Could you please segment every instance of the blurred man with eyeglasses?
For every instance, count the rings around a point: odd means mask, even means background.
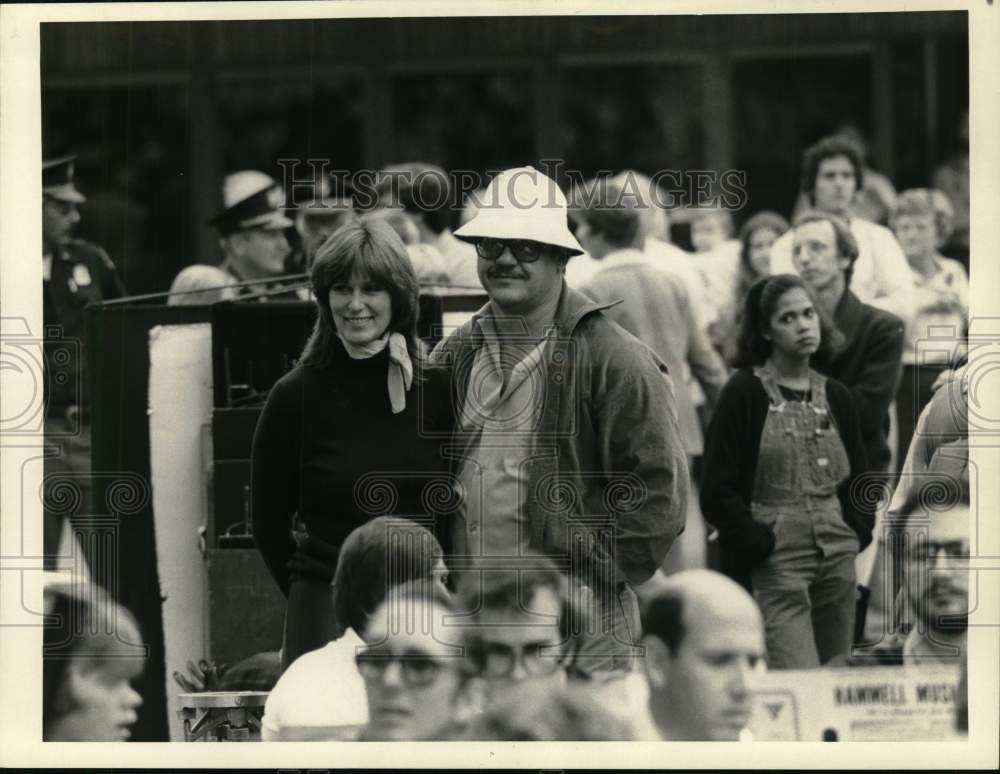
[[[86,340],[86,322],[85,309],[88,305],[122,297],[126,292],[114,264],[103,248],[72,236],[81,219],[77,208],[87,200],[75,185],[75,156],[70,155],[43,161],[42,170],[43,302],[45,364],[44,379],[46,409],[44,426],[46,443],[58,448],[57,456],[47,456],[45,461],[44,534],[44,561],[47,568],[54,570],[66,516],[90,513],[90,431],[87,407]],[[76,506],[69,514],[63,506],[67,501]],[[73,490],[70,498],[65,497],[67,486]]]
[[[484,572],[479,582],[466,585],[462,608],[474,611],[466,626],[468,653],[473,673],[485,682],[487,700],[492,704],[523,699],[560,690],[566,687],[569,672],[577,666],[578,635],[586,627],[579,604],[580,588],[571,585],[566,576],[542,556],[523,569]]]
[[[638,603],[632,586],[649,581],[684,526],[688,488],[687,464],[667,369],[651,350],[602,314],[611,304],[596,303],[566,285],[564,271],[569,257],[584,251],[569,230],[566,198],[555,182],[532,167],[501,171],[486,188],[478,214],[454,235],[476,246],[479,276],[491,300],[434,350],[432,361],[452,371],[457,412],[455,466],[462,503],[453,518],[451,570],[459,585],[477,577],[478,566],[508,567],[531,550],[545,554],[592,591],[587,604],[596,629],[582,644],[582,667],[592,673],[626,673],[632,669],[639,636]]]
[[[902,662],[907,665],[936,664],[958,664],[966,658],[966,643],[969,608],[969,566],[972,511],[969,502],[968,447],[961,443],[941,445],[902,510],[905,521],[903,537],[905,584],[904,592],[909,631],[902,645]]]
[[[755,677],[765,669],[765,648],[762,616],[752,596],[741,586],[722,574],[707,570],[689,570],[670,576],[658,591],[646,601],[643,611],[645,656],[644,660],[649,690],[649,711],[660,739],[680,741],[734,741],[746,739]]]
[[[366,686],[369,722],[359,738],[363,741],[421,741],[450,738],[469,720],[476,705],[469,686],[462,625],[450,620],[459,612],[448,592],[433,578],[406,583],[391,590],[383,603],[377,607],[363,634],[365,645],[356,652],[355,661]]]

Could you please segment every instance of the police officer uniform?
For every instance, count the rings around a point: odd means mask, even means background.
[[[101,247],[80,239],[69,239],[59,244],[45,246],[52,251],[43,256],[43,305],[46,403],[45,428],[46,443],[54,456],[47,456],[45,466],[45,512],[44,549],[46,566],[53,567],[66,517],[90,513],[90,433],[87,410],[86,339],[86,306],[121,297],[127,294],[113,263]],[[59,203],[75,205],[87,200],[74,186],[74,155],[43,162],[43,197]],[[66,491],[74,493],[67,498]]]

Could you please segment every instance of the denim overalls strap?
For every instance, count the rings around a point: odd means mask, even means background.
[[[810,370],[810,398],[805,401],[788,401],[781,393],[776,376],[768,364],[753,369],[769,397],[769,409],[762,432],[752,498],[754,504],[769,505],[790,504],[807,505],[813,501],[835,497],[837,489],[850,473],[847,454],[829,410],[826,398],[826,378]]]

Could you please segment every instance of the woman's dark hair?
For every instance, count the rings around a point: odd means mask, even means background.
[[[385,599],[389,589],[413,580],[430,579],[434,568],[443,553],[440,543],[427,528],[408,519],[388,517],[378,517],[351,532],[342,545],[333,581],[333,605],[335,617],[339,624],[350,627],[360,635],[368,619]]]
[[[854,142],[840,135],[832,135],[821,139],[804,151],[802,163],[801,190],[805,193],[810,203],[815,204],[814,195],[816,179],[821,163],[826,159],[842,156],[847,158],[851,164],[854,171],[856,190],[861,190],[863,183],[863,161],[861,151]]]
[[[129,611],[107,598],[106,592],[88,594],[83,592],[98,588],[91,585],[80,587],[68,583],[49,585],[44,592],[45,619],[43,639],[43,739],[47,739],[53,724],[77,708],[76,697],[66,690],[66,677],[71,664],[85,662],[92,667],[124,668],[137,674],[141,671],[145,656],[137,623]]]
[[[329,303],[329,291],[336,284],[349,281],[354,274],[370,279],[389,293],[392,301],[392,316],[389,329],[403,335],[416,370],[420,366],[422,350],[417,334],[419,284],[411,261],[404,245],[394,230],[385,222],[374,222],[361,218],[343,226],[330,236],[318,251],[310,274],[318,311],[315,327],[306,344],[299,362],[308,365],[322,367],[330,364],[337,345],[337,334]]]
[[[763,335],[767,330],[780,298],[789,291],[797,288],[803,290],[812,301],[820,322],[820,345],[813,358],[826,359],[840,347],[843,336],[822,313],[811,290],[800,277],[790,274],[777,274],[757,281],[751,287],[744,302],[738,340],[738,349],[735,361],[736,367],[747,367],[763,364],[771,354],[772,344]]]

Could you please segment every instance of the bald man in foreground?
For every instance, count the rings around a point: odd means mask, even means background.
[[[691,570],[675,574],[662,581],[659,589],[646,600],[643,611],[645,663],[649,692],[649,712],[661,739],[681,741],[736,741],[746,736],[745,727],[751,716],[753,680],[765,669],[765,647],[763,621],[754,599],[742,587],[725,576],[708,570]]]

